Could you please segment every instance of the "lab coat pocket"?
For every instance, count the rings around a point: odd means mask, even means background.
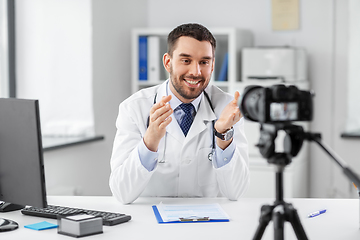
[[[217,186],[216,185],[217,181],[216,180],[215,170],[213,167],[212,163],[209,159],[209,154],[212,153],[212,148],[204,148],[200,149],[197,156],[198,160],[198,183],[200,187],[207,186],[210,188],[209,190]],[[215,185],[216,186],[209,186],[211,185]]]

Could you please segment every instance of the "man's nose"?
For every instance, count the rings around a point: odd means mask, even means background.
[[[193,62],[191,65],[190,69],[189,74],[195,76],[200,76],[201,74],[200,65],[197,63]]]

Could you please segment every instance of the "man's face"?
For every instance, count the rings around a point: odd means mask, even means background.
[[[170,74],[170,89],[182,102],[189,103],[199,96],[209,83],[214,66],[214,59],[212,47],[210,43],[206,41],[199,41],[193,38],[183,36],[178,39],[171,58],[167,52],[164,56],[164,65],[166,69]]]

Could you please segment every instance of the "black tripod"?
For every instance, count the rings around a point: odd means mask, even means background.
[[[272,220],[274,227],[274,240],[284,240],[284,225],[285,221],[290,222],[298,239],[301,240],[306,240],[308,239],[302,226],[297,211],[291,204],[287,203],[283,200],[283,171],[286,166],[291,163],[291,158],[296,156],[300,150],[304,140],[313,141],[317,143],[342,169],[344,174],[354,183],[358,186],[360,186],[360,179],[356,173],[340,158],[321,142],[321,135],[318,133],[305,132],[301,126],[293,125],[289,123],[280,123],[276,124],[262,124],[260,131],[260,138],[258,146],[263,157],[267,158],[268,162],[276,165],[276,199],[273,205],[263,205],[261,209],[261,213],[258,227],[253,240],[260,240],[269,222]],[[284,153],[275,153],[275,145],[274,141],[277,136],[278,130],[283,130],[286,132],[286,136],[284,140]]]
[[[271,162],[276,164],[276,199],[273,205],[263,205],[261,208],[261,214],[258,227],[254,236],[253,240],[260,240],[268,224],[272,219],[274,227],[274,239],[279,240],[284,240],[284,225],[285,221],[290,222],[298,239],[301,240],[306,240],[308,239],[302,226],[296,209],[290,203],[286,203],[283,199],[283,173],[285,166],[291,162],[289,155],[285,153],[278,153],[273,157],[268,159],[269,163]]]
[[[261,208],[261,213],[258,227],[253,240],[260,240],[269,222],[272,220],[274,227],[274,240],[284,240],[284,225],[285,221],[290,222],[298,239],[302,240],[306,240],[308,239],[302,226],[296,209],[290,203],[286,203],[283,198],[283,174],[285,167],[291,163],[291,159],[300,151],[303,141],[303,128],[295,125],[281,123],[283,124],[262,124],[260,131],[260,138],[258,146],[263,157],[267,158],[268,163],[276,165],[276,199],[273,205],[263,205]],[[287,134],[284,140],[284,152],[280,153],[275,152],[275,144],[274,140],[276,139],[278,130],[284,130]]]

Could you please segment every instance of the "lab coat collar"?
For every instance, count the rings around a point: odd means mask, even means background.
[[[166,90],[167,82],[170,80],[166,80],[165,82],[161,84],[157,90],[156,97],[156,102],[160,102],[160,100],[161,100],[163,96],[167,96]]]

